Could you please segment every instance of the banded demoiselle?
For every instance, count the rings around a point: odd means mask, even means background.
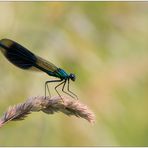
[[[75,81],[76,77],[75,75],[71,73],[69,74],[64,70],[60,68],[59,68],[50,62],[38,56],[31,52],[27,49],[21,45],[16,42],[9,39],[4,39],[0,40],[0,49],[5,57],[13,64],[18,67],[25,70],[37,70],[42,71],[46,73],[50,76],[52,76],[58,78],[60,78],[59,79],[47,81],[45,83],[45,98],[46,96],[46,88],[48,91],[50,96],[49,86],[48,88],[48,83],[56,82],[60,82],[55,88],[56,91],[61,98],[62,98],[60,94],[57,89],[60,85],[64,85],[62,87],[62,91],[67,94],[74,98],[77,98],[77,94],[76,96],[69,88],[69,80]],[[68,83],[67,86],[67,91],[64,90],[66,83]]]

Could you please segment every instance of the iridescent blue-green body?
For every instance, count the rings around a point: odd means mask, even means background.
[[[3,54],[11,63],[20,68],[26,70],[33,70],[42,71],[46,73],[51,76],[59,78],[59,80],[46,81],[45,86],[46,88],[46,84],[50,82],[61,82],[57,87],[56,85],[55,89],[62,84],[63,84],[63,86],[62,91],[66,93],[71,96],[70,94],[64,91],[64,88],[67,81],[68,81],[68,86],[67,90],[75,96],[77,96],[69,90],[69,80],[75,81],[75,75],[73,74],[69,74],[64,70],[55,66],[54,64],[38,56],[31,52],[27,49],[21,45],[16,42],[9,39],[3,39],[1,40],[0,41],[0,49]],[[56,90],[58,94],[59,94],[57,90]]]
[[[75,78],[74,74],[68,74],[62,69],[55,66],[55,65],[48,61],[34,54],[24,47],[16,42],[9,39],[3,39],[1,40],[0,41],[0,49],[6,58],[12,63],[16,66],[23,69],[34,70],[39,70],[44,72],[51,76],[53,76],[59,78],[63,80],[64,79],[70,79],[74,81],[75,79]]]

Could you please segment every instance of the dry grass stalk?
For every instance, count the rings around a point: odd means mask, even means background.
[[[26,116],[32,112],[41,111],[48,114],[53,114],[56,112],[62,112],[67,115],[69,116],[74,115],[74,116],[83,118],[87,120],[91,123],[94,123],[95,119],[94,113],[90,111],[87,106],[81,103],[80,102],[80,101],[72,99],[68,97],[63,97],[64,103],[59,96],[53,97],[52,98],[46,97],[46,100],[44,96],[36,96],[38,97],[34,97],[30,98],[23,103],[12,106],[11,105],[0,120],[0,127],[2,126],[9,121],[14,120],[23,120]]]

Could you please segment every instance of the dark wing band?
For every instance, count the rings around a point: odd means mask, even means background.
[[[11,63],[20,68],[25,69],[32,70],[36,70],[43,71],[52,76],[53,76],[57,75],[55,74],[58,68],[55,65],[48,61],[34,54],[27,49],[16,42],[13,41],[9,39],[4,39],[0,40],[0,49],[4,55]]]
[[[19,44],[15,42],[8,39],[2,39],[4,40],[0,40],[0,48],[5,57],[12,63],[16,66],[23,69],[27,69],[31,68],[35,64],[37,60],[35,55],[25,48]]]

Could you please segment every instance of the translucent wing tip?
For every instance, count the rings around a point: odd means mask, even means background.
[[[15,42],[9,39],[5,38],[0,40],[0,44],[5,45],[3,46],[9,47]]]

